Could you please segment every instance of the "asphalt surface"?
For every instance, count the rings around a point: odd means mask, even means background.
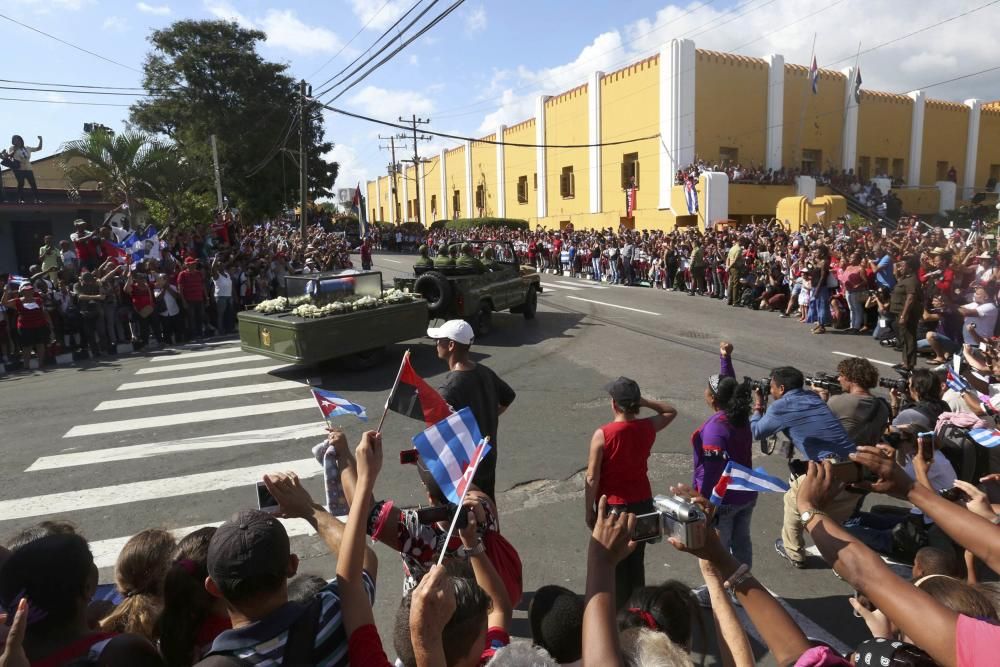
[[[321,470],[309,455],[322,426],[308,392],[308,384],[332,390],[366,407],[376,421],[404,350],[410,348],[415,369],[434,385],[446,372],[426,338],[391,347],[383,364],[364,372],[350,372],[339,367],[297,368],[243,354],[233,339],[0,378],[3,465],[0,469],[0,538],[4,543],[19,530],[44,519],[68,519],[91,541],[104,581],[110,581],[115,555],[126,538],[147,527],[179,529],[221,522],[242,507],[255,506],[254,481],[268,469],[298,469],[317,499],[323,498]],[[542,584],[560,584],[583,593],[587,539],[581,475],[593,429],[612,418],[609,400],[600,387],[620,374],[635,378],[646,395],[675,404],[679,417],[657,438],[649,471],[657,494],[691,477],[690,435],[711,412],[702,399],[707,376],[718,372],[718,342],[732,341],[737,376],[763,377],[776,365],[794,365],[806,372],[832,371],[843,354],[870,357],[886,377],[899,358],[864,336],[810,335],[808,326],[773,314],[728,307],[722,301],[648,288],[598,285],[576,278],[544,275],[537,319],[528,322],[520,315],[495,313],[492,334],[474,345],[474,358],[492,368],[517,391],[517,400],[500,419],[498,485],[502,532],[518,549],[524,562],[525,601]],[[816,558],[811,569],[793,570],[773,552],[781,523],[781,496],[762,493],[753,516],[754,573],[805,625],[808,634],[843,647],[854,647],[866,637],[863,622],[853,617],[846,597],[853,592]],[[376,494],[405,505],[422,502],[413,468],[395,464],[395,452],[409,447],[422,424],[391,412],[383,429],[387,456]],[[645,550],[648,583],[674,578],[693,585],[701,584],[696,561],[662,543]],[[379,545],[380,571],[376,616],[388,647],[402,576],[393,553]],[[304,558],[302,570],[333,577],[335,564],[301,522],[293,522],[293,549]],[[386,282],[409,271],[412,257],[382,253],[374,259]],[[788,475],[784,462],[756,451],[754,463],[781,477]],[[513,635],[527,637],[526,601],[515,615]],[[341,424],[355,443],[365,425],[343,417]],[[769,662],[762,646],[754,644],[763,663]]]

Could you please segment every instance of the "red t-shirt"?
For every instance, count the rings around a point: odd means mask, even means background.
[[[648,500],[653,496],[647,473],[647,463],[655,438],[655,429],[650,419],[636,419],[631,421],[611,422],[601,427],[605,441],[598,493],[598,497],[606,495],[608,504],[628,504]]]
[[[511,641],[510,636],[507,631],[500,627],[489,627],[486,636],[485,648],[481,656],[480,663],[480,667],[485,667],[495,655],[497,651],[509,645]]]
[[[24,298],[18,298],[14,300],[14,305],[18,315],[17,326],[20,329],[35,329],[47,326],[47,322],[43,305],[43,298],[36,296],[26,303]]]
[[[196,302],[202,302],[204,299],[204,278],[201,272],[197,270],[184,269],[179,274],[177,280],[177,285],[183,298],[187,301]]]
[[[131,301],[136,311],[141,311],[144,307],[153,305],[153,298],[152,293],[147,284],[134,283],[131,295]]]
[[[392,667],[393,663],[388,660],[383,648],[376,626],[371,623],[357,628],[350,636],[348,642],[348,655],[351,667]]]

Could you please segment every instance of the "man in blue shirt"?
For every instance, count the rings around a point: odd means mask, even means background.
[[[763,439],[780,431],[788,437],[796,449],[808,460],[819,461],[832,458],[838,461],[849,461],[848,455],[855,451],[855,445],[838,419],[818,394],[804,389],[804,375],[794,367],[778,367],[771,372],[770,393],[775,400],[764,414],[764,397],[758,389],[754,393],[754,412],[750,420],[751,430],[754,439]],[[798,509],[796,497],[801,478],[791,481],[790,490],[784,495],[784,513],[782,535],[775,543],[776,552],[797,568],[806,568],[806,556],[803,536],[804,528]],[[857,494],[842,490],[824,510],[830,517],[842,523],[852,515],[862,497]]]
[[[893,272],[893,261],[890,253],[876,244],[873,250],[875,256],[880,258],[876,261],[871,259],[870,263],[875,274],[875,278],[877,285],[884,287],[890,290],[894,288],[896,283],[896,279]]]

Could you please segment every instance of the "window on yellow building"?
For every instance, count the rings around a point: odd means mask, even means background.
[[[814,175],[820,173],[822,165],[822,150],[818,149],[802,149],[801,170],[804,175]]]
[[[384,212],[384,207],[380,206],[379,208],[378,219],[380,221],[385,221]]]
[[[575,198],[575,178],[572,165],[567,167],[563,167],[560,176],[560,194],[562,198]]]
[[[412,200],[407,200],[406,204],[407,218],[408,218],[412,217],[413,206],[412,205]]]
[[[894,158],[892,162],[892,178],[898,180],[902,181],[904,178],[904,160],[901,158]]]
[[[431,216],[436,219],[437,215],[437,204],[436,195],[431,195],[430,202],[430,206]]]
[[[401,209],[401,205],[398,201],[395,206],[395,218],[394,222],[399,223],[402,218]]]
[[[452,210],[456,217],[460,214],[461,209],[460,204],[461,199],[459,190],[454,190],[453,195]]]
[[[995,181],[1000,181],[1000,164],[991,164],[989,167],[989,178]]]
[[[486,198],[484,185],[481,184],[477,186],[475,194],[475,205],[478,210],[481,211],[485,208],[485,202]]]
[[[947,176],[949,168],[949,163],[946,161],[936,161],[936,181],[943,181],[947,180]]]
[[[632,187],[639,188],[639,164],[638,153],[624,154],[621,165],[621,186],[623,190]]]
[[[889,162],[888,158],[884,157],[876,157],[875,162],[876,176],[881,178],[887,176],[889,172]]]
[[[517,203],[524,204],[528,203],[528,192],[527,175],[518,177],[517,188]]]
[[[533,190],[537,191],[537,182],[538,184],[537,177],[537,173],[533,173]]]
[[[737,164],[739,161],[739,149],[734,147],[719,147],[719,157],[720,165],[724,166],[728,164]]]
[[[871,168],[871,158],[868,156],[860,156],[858,160],[857,176],[860,181],[865,182],[869,180]]]

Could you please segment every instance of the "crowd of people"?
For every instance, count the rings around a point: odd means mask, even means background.
[[[24,529],[0,547],[1,666],[114,665],[358,665],[421,667],[607,666],[692,665],[691,650],[719,654],[722,664],[743,667],[755,664],[752,645],[734,607],[740,605],[778,665],[837,667],[841,665],[992,666],[992,650],[1000,641],[1000,587],[977,578],[1000,573],[1000,507],[988,501],[1000,475],[961,480],[954,467],[943,483],[938,442],[925,433],[949,408],[940,393],[948,381],[921,368],[889,404],[869,393],[879,378],[868,360],[848,357],[838,368],[838,386],[810,387],[795,367],[775,368],[765,384],[736,380],[732,343],[720,342],[719,373],[706,375],[704,394],[708,417],[692,436],[692,480],[672,486],[667,506],[653,494],[646,468],[654,440],[678,416],[675,406],[647,398],[635,381],[623,376],[605,386],[612,418],[591,437],[582,517],[590,531],[584,592],[538,582],[528,609],[530,641],[511,641],[511,623],[531,566],[502,534],[503,507],[496,502],[493,479],[502,454],[482,463],[460,505],[451,504],[429,463],[417,456],[414,477],[434,512],[400,506],[376,492],[385,452],[381,433],[367,430],[353,450],[342,430],[331,427],[317,457],[337,463],[324,466],[328,505],[315,501],[295,474],[275,470],[261,479],[276,504],[276,513],[246,508],[218,527],[203,528],[180,538],[156,528],[132,536],[116,559],[113,588],[98,585],[98,572],[87,541],[72,524],[52,519]],[[752,441],[781,431],[788,437],[792,482],[785,494],[785,518],[775,550],[797,568],[808,567],[803,546],[808,535],[829,567],[858,592],[849,602],[873,634],[846,657],[808,636],[754,572],[750,527],[758,492],[725,488],[722,478],[730,462],[750,467]],[[469,358],[474,336],[467,322],[456,320],[427,331],[448,371],[440,392],[453,409],[467,407],[495,446],[503,414],[517,395],[496,373]],[[932,527],[937,540],[912,554],[905,578],[884,563],[873,535],[877,506],[860,511],[867,496],[888,495],[909,504],[890,518]],[[377,628],[372,608],[380,572],[387,576],[367,538],[379,542],[400,555],[405,589],[391,628]],[[703,584],[671,580],[646,584],[643,544],[662,535],[679,553],[698,560]],[[299,562],[280,517],[308,522],[337,562],[326,577],[298,574]],[[707,646],[701,608],[710,606],[717,646]],[[964,391],[957,393],[969,416],[977,405]],[[346,504],[346,524],[329,510],[337,503]]]
[[[762,165],[744,165],[736,161],[724,160],[719,163],[711,163],[698,158],[693,163],[677,171],[675,178],[675,185],[684,185],[689,179],[697,183],[702,173],[719,172],[726,173],[731,183],[746,183],[764,185],[794,185],[798,176],[809,176],[815,178],[818,185],[828,185],[847,190],[855,194],[865,187],[865,180],[852,169],[840,170],[831,167],[824,171],[818,170],[805,170],[801,168],[787,169],[783,167],[778,169],[766,168]],[[901,187],[904,182],[887,174],[875,174],[873,178],[890,180],[892,187]],[[957,178],[953,167],[949,173],[949,181]]]
[[[212,222],[191,228],[135,231],[143,246],[140,256],[124,242],[132,232],[120,224],[128,209],[119,207],[97,228],[79,219],[67,240],[46,236],[26,276],[3,275],[3,294],[0,300],[0,362],[26,372],[34,358],[41,367],[62,352],[74,352],[79,359],[115,355],[124,342],[138,350],[196,340],[212,335],[223,335],[234,330],[237,312],[277,295],[286,274],[304,274],[351,267],[350,244],[343,233],[330,232],[318,221],[308,227],[304,236],[292,215],[255,225],[244,224],[237,213],[227,208],[216,213]]]

